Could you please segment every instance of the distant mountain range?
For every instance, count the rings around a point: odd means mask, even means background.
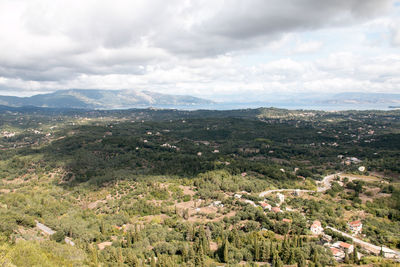
[[[0,96],[0,105],[12,107],[36,107],[59,108],[90,109],[101,109],[105,110],[114,109],[145,108],[151,107],[158,108],[191,109],[213,109],[224,110],[245,108],[268,107],[275,107],[293,109],[320,109],[324,110],[349,109],[381,109],[394,108],[400,106],[400,94],[368,93],[364,93],[350,92],[346,93],[317,95],[318,94],[297,94],[293,95],[276,93],[268,96],[259,96],[260,101],[256,102],[236,102],[223,102],[217,103],[206,99],[185,95],[171,95],[163,94],[147,91],[123,90],[72,89],[68,89],[46,94],[40,94],[29,97]],[[254,99],[256,96],[250,96]]]
[[[321,101],[322,103],[337,104],[389,104],[400,104],[400,94],[396,94],[374,93],[364,93],[350,92],[348,93],[340,93]]]
[[[60,90],[52,93],[35,95],[30,97],[0,96],[0,105],[15,107],[31,106],[38,107],[61,108],[94,109],[119,109],[132,108],[155,107],[174,107],[178,106],[183,107],[187,106],[191,107],[199,105],[211,105],[215,102],[208,100],[190,96],[161,94],[148,91],[122,90],[106,90],[84,89],[72,89],[68,90]]]

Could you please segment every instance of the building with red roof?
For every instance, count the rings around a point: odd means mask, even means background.
[[[319,235],[323,233],[323,229],[320,221],[316,220],[315,220],[312,225],[311,224],[310,231],[315,235]]]
[[[362,225],[363,227],[361,220],[355,220],[357,221],[348,222],[347,224],[351,232],[356,235],[361,233],[362,231]]]

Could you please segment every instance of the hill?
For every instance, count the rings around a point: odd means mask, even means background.
[[[69,90],[60,90],[52,93],[35,95],[30,97],[0,96],[0,104],[6,106],[17,107],[30,106],[39,107],[62,108],[97,109],[118,109],[144,107],[174,107],[178,106],[183,107],[188,107],[214,104],[209,100],[183,95],[171,95],[156,93],[148,91],[124,90],[99,90],[71,89]]]

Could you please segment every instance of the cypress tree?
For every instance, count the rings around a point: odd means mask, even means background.
[[[189,261],[193,262],[195,258],[195,253],[192,245],[190,245],[189,250],[188,256],[189,260]]]
[[[227,238],[226,238],[224,242],[223,256],[223,260],[226,264],[227,263],[229,262],[229,242]]]
[[[183,244],[182,251],[182,258],[183,262],[189,261],[188,260],[188,249],[186,245],[187,244]]]
[[[358,264],[358,254],[357,247],[354,247],[353,253],[352,256],[352,260],[354,264]]]
[[[304,255],[303,257],[303,253],[299,253],[297,259],[297,266],[300,267],[306,267],[306,261]]]
[[[122,253],[122,249],[120,246],[118,249],[118,263],[123,263],[124,261],[124,259]]]
[[[285,264],[287,264],[289,262],[290,252],[290,247],[287,240],[287,236],[286,235],[282,245],[282,249],[280,254],[282,259]]]
[[[349,264],[350,263],[349,254],[348,256],[348,251],[349,250],[345,249],[345,254],[344,263]]]
[[[150,266],[152,267],[156,267],[156,264],[155,257],[152,257],[151,259]]]
[[[97,249],[94,247],[92,247],[91,250],[91,255],[93,267],[94,266],[96,267],[99,266],[98,260],[98,256]]]
[[[200,267],[204,266],[204,253],[202,245],[200,245],[196,256],[195,259],[195,264],[196,266],[200,266]]]
[[[260,259],[260,249],[259,242],[257,234],[255,234],[254,237],[254,257],[256,261],[259,261]]]
[[[261,256],[263,261],[268,261],[270,258],[270,246],[267,241],[263,241],[262,251]]]

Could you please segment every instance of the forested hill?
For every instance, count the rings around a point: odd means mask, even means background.
[[[199,105],[209,105],[214,103],[212,101],[200,98],[184,95],[171,95],[156,93],[148,91],[126,90],[95,90],[72,89],[68,90],[62,90],[46,94],[40,94],[29,97],[0,96],[0,104],[8,106],[18,107],[31,106],[39,107],[62,108],[98,109],[111,109],[124,108],[147,107],[163,107],[186,106],[191,107]]]

